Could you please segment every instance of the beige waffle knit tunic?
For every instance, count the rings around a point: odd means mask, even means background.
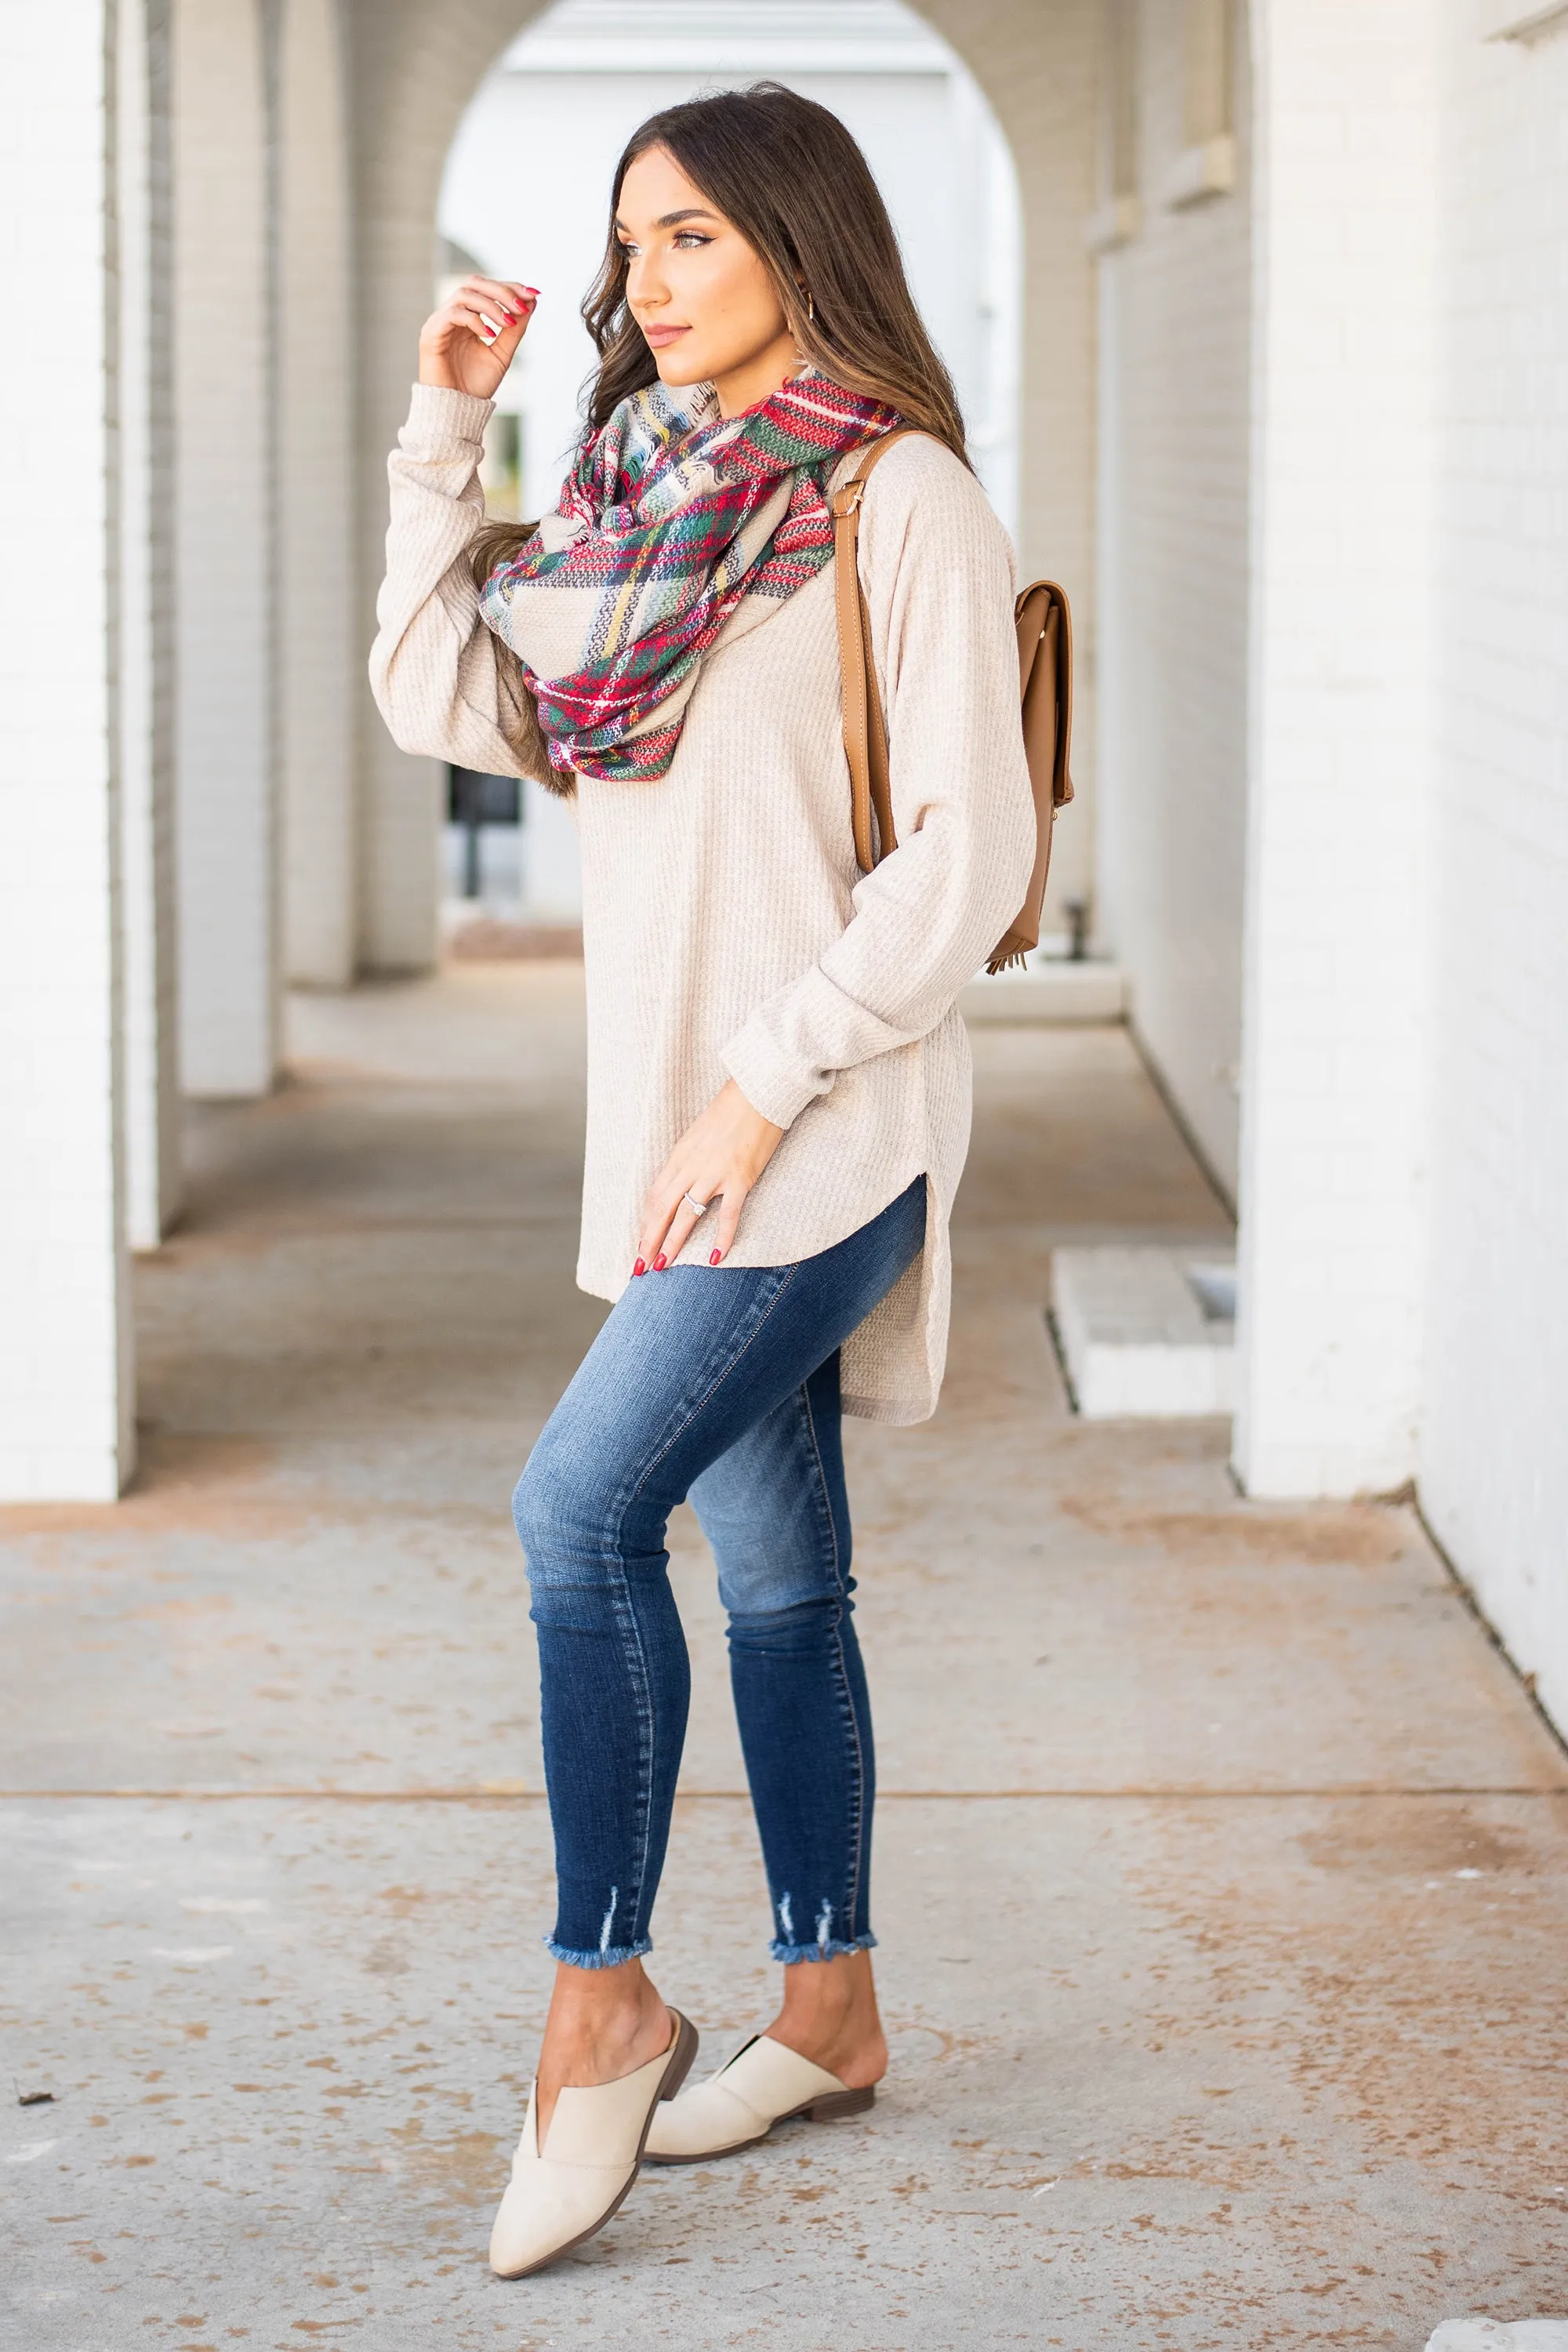
[[[977,483],[948,449],[921,436],[892,448],[868,481],[859,560],[888,720],[898,849],[862,877],[851,842],[831,565],[784,603],[746,598],[702,662],[672,766],[662,780],[577,780],[588,1019],[588,1112],[579,1286],[613,1300],[630,1279],[645,1192],[682,1132],[731,1077],[758,1110],[788,1131],[744,1206],[730,1265],[787,1264],[837,1244],[925,1174],[929,1213],[924,1254],[843,1349],[844,1410],[872,1421],[913,1423],[933,1412],[944,1366],[950,1288],[949,1214],[969,1141],[971,1060],[955,1000],[1023,902],[1034,855],[1034,815],[1020,730],[1010,545]],[[390,463],[391,520],[371,682],[389,730],[402,748],[492,772],[548,776],[517,660],[481,622],[466,552],[484,513],[477,473],[489,402],[421,385]],[[705,1268],[708,1243],[700,1223],[680,1261]]]

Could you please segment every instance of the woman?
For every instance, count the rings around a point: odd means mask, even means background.
[[[1018,907],[1032,866],[1035,823],[1019,726],[1009,545],[968,467],[954,393],[911,302],[886,210],[858,147],[831,113],[775,85],[677,106],[637,132],[616,175],[607,260],[583,312],[601,355],[584,437],[557,511],[532,531],[486,527],[476,476],[489,404],[533,314],[535,289],[474,277],[426,325],[412,411],[391,462],[392,518],[372,680],[399,744],[479,769],[531,775],[574,798],[582,841],[590,1087],[580,1285],[616,1304],[531,1456],[514,1497],[541,1654],[542,1731],[558,1877],[554,1991],[522,2136],[490,2247],[501,2275],[535,2271],[604,2225],[644,2159],[695,2162],[756,2141],[783,2116],[866,2108],[887,2065],[870,1963],[871,1722],[853,1622],[840,1413],[910,1423],[933,1411],[947,1339],[949,1211],[968,1142],[970,1066],[954,1000]],[[680,2092],[697,2040],[644,1969],[688,1707],[687,1651],[666,1576],[668,1514],[689,1495],[715,1554],[728,1620],[732,1685],[785,1977],[779,2015],[709,2084]],[[888,451],[864,491],[859,562],[889,729],[897,847],[862,878],[852,848],[826,499],[866,446],[897,425],[921,428]]]

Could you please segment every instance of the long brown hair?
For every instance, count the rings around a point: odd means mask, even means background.
[[[774,81],[677,104],[647,119],[628,142],[614,174],[605,257],[581,310],[600,360],[585,393],[586,430],[600,430],[622,398],[657,380],[657,362],[626,301],[629,260],[614,226],[626,172],[640,154],[664,148],[700,191],[755,249],[772,276],[791,332],[802,356],[846,388],[886,404],[969,462],[962,416],[952,378],[931,341],[908,286],[897,237],[878,185],[855,139],[833,112]],[[497,522],[478,534],[471,552],[479,582],[520,548],[531,528]]]

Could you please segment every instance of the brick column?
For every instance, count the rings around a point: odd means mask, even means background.
[[[16,349],[0,382],[0,1496],[5,1498],[113,1498],[132,1466],[133,1422],[121,1192],[118,710],[114,663],[117,622],[116,289],[112,97],[113,9],[79,5],[7,9],[0,37],[0,312],[11,324]],[[45,322],[60,318],[60,288],[70,287],[68,349]]]
[[[182,1071],[187,1090],[201,1097],[261,1095],[271,1086],[277,1056],[279,840],[275,807],[272,478],[268,369],[273,276],[268,222],[267,112],[261,23],[257,0],[173,0],[176,556],[179,588],[177,740]]]
[[[1434,13],[1427,0],[1255,0],[1253,587],[1241,1159],[1241,1391],[1235,1464],[1250,1493],[1335,1496],[1394,1486],[1415,1469],[1425,1252],[1426,893],[1435,142]]]
[[[1062,908],[1069,897],[1093,898],[1097,809],[1097,699],[1095,647],[1095,268],[1083,239],[1083,220],[1095,203],[1099,0],[1003,0],[978,9],[967,0],[920,0],[919,12],[955,49],[980,84],[1008,142],[1018,177],[1023,234],[1022,374],[1019,426],[1019,557],[1024,579],[1042,574],[1060,580],[1073,603],[1076,665],[1073,768],[1079,796],[1056,835],[1045,928],[1066,928]]]
[[[331,0],[287,0],[281,22],[279,91],[279,751],[284,844],[284,953],[288,977],[315,986],[344,986],[353,979],[356,952],[355,727],[365,665],[354,603],[353,352],[349,160],[337,14]]]
[[[119,0],[116,58],[117,184],[120,269],[120,690],[125,942],[124,1011],[127,1227],[132,1248],[155,1248],[179,1210],[181,1189],[175,930],[174,738],[173,413],[168,0]]]

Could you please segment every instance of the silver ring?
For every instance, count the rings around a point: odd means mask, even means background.
[[[697,1200],[689,1190],[683,1195],[683,1204],[689,1208],[698,1218],[708,1212],[710,1202]]]

